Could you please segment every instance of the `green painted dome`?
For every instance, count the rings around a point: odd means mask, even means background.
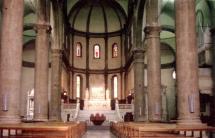
[[[124,11],[117,2],[109,0],[82,0],[78,2],[74,6],[70,11],[69,16],[69,21],[71,28],[77,31],[87,33],[85,32],[92,33],[110,33],[120,31],[123,29],[126,21],[126,15]]]

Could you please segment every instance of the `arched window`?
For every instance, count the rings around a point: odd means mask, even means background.
[[[80,98],[81,86],[81,76],[79,75],[77,76],[76,77],[76,97],[79,98]]]
[[[99,59],[100,57],[100,47],[97,43],[95,46],[94,44],[94,58]]]
[[[114,76],[113,79],[113,92],[114,98],[117,98],[118,96],[118,80],[117,76]]]
[[[118,47],[117,43],[114,43],[112,46],[112,56],[113,58],[118,57]]]
[[[81,57],[82,55],[82,44],[79,42],[77,42],[76,45],[76,55],[77,57]]]

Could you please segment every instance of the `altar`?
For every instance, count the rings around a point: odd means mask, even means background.
[[[110,101],[111,100],[85,100],[84,105],[85,103],[84,108],[84,110],[111,110]]]
[[[109,91],[104,91],[104,89],[102,88],[92,88],[90,92],[88,90],[86,93],[84,103],[84,110],[111,110],[111,106],[110,101],[111,103],[109,96]]]

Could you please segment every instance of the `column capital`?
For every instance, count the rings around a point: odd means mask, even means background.
[[[159,35],[161,31],[161,27],[157,25],[152,25],[150,26],[146,26],[144,29],[145,34],[146,32],[146,38],[159,38]]]
[[[48,32],[46,33],[51,33],[52,28],[51,27],[49,24],[44,24],[46,23],[42,24],[36,23],[38,24],[34,24],[34,29],[37,33],[38,30],[45,30]]]
[[[53,53],[55,53],[58,54],[56,53],[62,54],[63,50],[61,49],[51,49],[52,54]]]
[[[132,50],[134,59],[135,60],[137,61],[138,59],[138,61],[141,60],[141,62],[145,63],[144,62],[144,53],[145,53],[144,49],[140,48],[135,48]]]

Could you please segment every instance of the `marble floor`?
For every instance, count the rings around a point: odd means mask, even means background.
[[[117,138],[108,130],[87,130],[87,131],[83,137],[81,138]]]

